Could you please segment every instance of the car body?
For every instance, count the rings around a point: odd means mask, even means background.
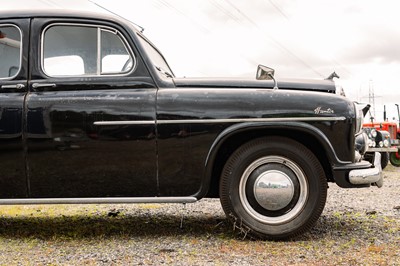
[[[327,182],[334,182],[345,188],[381,185],[382,178],[378,154],[369,161],[362,160],[367,148],[365,135],[361,131],[364,107],[336,94],[332,80],[281,80],[274,82],[269,72],[265,79],[238,79],[176,78],[161,53],[135,26],[121,18],[97,13],[44,10],[29,11],[0,12],[0,142],[0,204],[84,203],[193,202],[205,197],[220,197],[223,208],[235,225],[255,236],[274,239],[283,239],[301,234],[309,229],[320,216],[326,200]]]

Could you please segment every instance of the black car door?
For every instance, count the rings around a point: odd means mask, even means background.
[[[23,131],[22,133],[24,100],[27,88],[27,57],[29,41],[29,19],[18,19],[8,20],[0,19],[0,170],[0,199],[27,197],[27,185],[23,144]]]
[[[45,19],[33,19],[31,32],[32,37],[31,62],[32,78],[29,82],[30,91],[26,98],[27,136],[27,152],[30,192],[30,197],[61,198],[113,197],[140,197],[157,195],[155,117],[156,88],[126,31],[117,25],[107,24],[91,20]]]

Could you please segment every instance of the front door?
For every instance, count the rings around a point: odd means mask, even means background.
[[[23,131],[22,133],[24,100],[27,89],[27,58],[29,39],[29,20],[25,19],[20,19],[16,20],[0,20],[0,199],[27,197],[27,184],[25,166],[25,159],[23,145]]]
[[[26,99],[27,135],[27,159],[29,175],[30,196],[36,198],[130,197],[157,196],[155,114],[156,88],[127,33],[122,29],[88,20],[79,22],[62,20],[34,19],[32,25],[32,41],[31,59],[32,79],[29,83],[30,91]]]

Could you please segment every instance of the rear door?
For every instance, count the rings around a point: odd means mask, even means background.
[[[137,197],[157,195],[156,164],[155,113],[156,88],[126,31],[119,26],[91,20],[45,19],[33,19],[32,26],[32,48],[31,55],[32,79],[29,84],[30,90],[26,100],[27,112],[27,154],[31,197],[62,198],[106,197]]]
[[[27,186],[25,170],[25,161],[23,145],[23,132],[22,134],[24,100],[27,89],[27,59],[29,40],[29,19],[19,19],[7,20],[1,19],[0,22],[0,198],[19,198],[27,196]]]

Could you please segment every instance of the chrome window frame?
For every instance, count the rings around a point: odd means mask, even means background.
[[[137,59],[132,49],[124,35],[121,32],[114,28],[107,26],[95,24],[71,23],[52,23],[45,27],[41,33],[40,44],[40,58],[40,68],[43,73],[47,76],[56,78],[69,77],[73,78],[76,77],[115,77],[128,76],[136,70],[137,66]],[[46,31],[50,28],[56,26],[65,26],[84,27],[97,28],[97,69],[95,75],[91,74],[85,75],[51,75],[45,71],[44,64],[44,47],[45,37]],[[104,30],[113,33],[119,37],[128,53],[132,59],[133,63],[132,67],[129,71],[125,72],[115,73],[102,73],[101,68],[101,31]]]
[[[18,70],[15,75],[11,76],[12,77],[0,77],[0,80],[11,80],[18,76],[19,72],[20,73],[22,66],[23,48],[23,34],[22,30],[18,26],[14,24],[7,23],[5,24],[0,24],[0,28],[3,27],[16,27],[20,34],[20,53],[19,66]]]

